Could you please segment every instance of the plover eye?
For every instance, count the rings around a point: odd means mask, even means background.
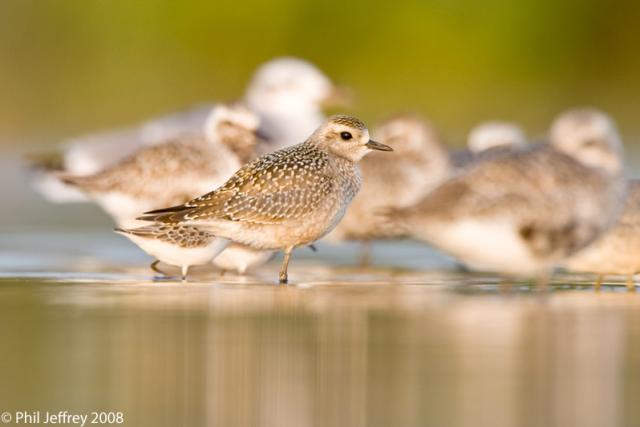
[[[344,141],[352,139],[352,134],[349,132],[342,132],[341,131],[340,136]]]

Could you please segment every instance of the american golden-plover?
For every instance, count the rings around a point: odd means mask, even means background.
[[[552,126],[549,144],[536,144],[509,151],[474,162],[466,171],[443,184],[414,206],[389,213],[389,220],[403,222],[413,235],[449,253],[473,269],[499,272],[510,275],[544,277],[557,264],[594,241],[616,220],[624,199],[625,187],[621,157],[622,147],[613,123],[603,114],[593,110],[572,110],[559,117]],[[599,138],[583,138],[594,133]]]
[[[356,240],[364,242],[362,264],[368,263],[369,241],[376,239],[401,237],[405,230],[387,227],[384,218],[379,212],[384,208],[400,208],[409,206],[419,200],[449,176],[449,155],[435,129],[426,121],[414,115],[404,114],[387,119],[372,131],[373,138],[392,147],[394,151],[392,162],[383,153],[372,153],[362,160],[359,164],[363,179],[363,188],[354,199],[345,216],[333,232],[327,236],[327,240],[334,241]]]
[[[361,187],[361,179],[357,164],[364,156],[373,150],[392,151],[389,146],[370,140],[366,126],[356,118],[339,115],[330,118],[322,125],[303,143],[282,149],[263,156],[241,168],[222,187],[182,205],[149,212],[139,218],[143,220],[195,226],[216,236],[263,250],[283,250],[285,254],[279,277],[281,283],[287,283],[289,259],[294,248],[311,244],[331,231],[342,218],[348,206]]]

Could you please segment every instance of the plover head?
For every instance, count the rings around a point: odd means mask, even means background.
[[[376,142],[370,139],[368,130],[364,123],[358,119],[354,117],[342,115],[335,115],[326,120],[311,136],[310,140],[322,148],[337,156],[356,162],[373,150],[386,151],[393,151],[393,149],[387,145]]]
[[[589,166],[603,169],[611,173],[619,173],[622,169],[622,142],[616,126],[611,118],[605,113],[596,109],[587,108],[569,110],[559,115],[552,124],[550,132],[550,141],[553,146]]]
[[[513,123],[500,121],[490,121],[481,123],[472,128],[469,133],[467,145],[472,152],[477,153],[499,146],[522,146],[527,143],[527,139],[522,129]]]
[[[433,149],[442,150],[440,137],[435,130],[429,123],[417,116],[410,114],[403,114],[389,118],[376,127],[373,132],[375,139],[383,142],[392,147],[397,154],[405,154],[422,153],[426,151],[433,151]]]
[[[327,76],[311,63],[297,58],[281,57],[270,61],[261,66],[255,73],[247,91],[246,101],[252,110],[262,112],[308,110],[319,110],[324,103],[335,96],[338,90]]]
[[[205,126],[205,133],[208,140],[213,143],[220,143],[229,147],[232,151],[246,153],[252,152],[259,140],[256,134],[260,123],[258,116],[245,107],[239,104],[221,104],[214,107],[206,121]]]

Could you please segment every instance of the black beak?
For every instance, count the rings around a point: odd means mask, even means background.
[[[393,150],[390,146],[371,140],[370,140],[364,145],[368,148],[373,150],[386,151],[393,151]]]

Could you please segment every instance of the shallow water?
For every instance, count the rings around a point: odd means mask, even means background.
[[[0,379],[0,411],[122,411],[126,425],[137,426],[343,426],[608,426],[640,424],[640,296],[626,291],[623,278],[612,278],[600,292],[593,291],[591,276],[556,276],[548,294],[539,295],[526,282],[502,286],[496,277],[464,273],[449,259],[414,243],[394,242],[374,247],[375,268],[356,268],[357,248],[320,245],[318,254],[302,248],[295,253],[291,268],[292,286],[276,286],[278,259],[246,279],[197,268],[189,282],[154,281],[145,257],[125,239],[108,233],[12,233],[0,235]]]

